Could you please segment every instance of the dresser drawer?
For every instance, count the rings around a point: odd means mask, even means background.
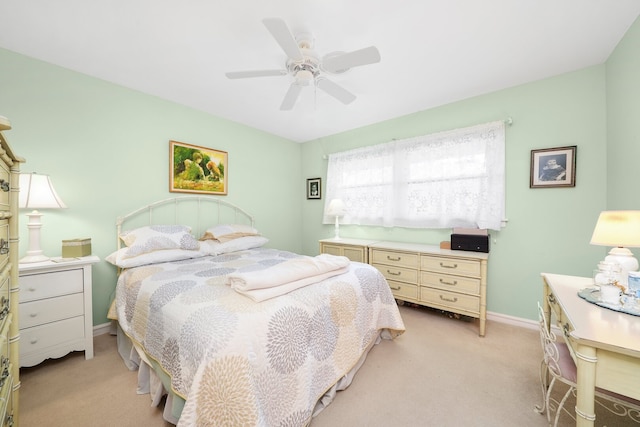
[[[371,264],[380,271],[384,276],[387,280],[400,281],[414,284],[418,285],[418,272],[417,270],[394,266],[379,264]]]
[[[4,161],[0,160],[0,210],[8,211],[10,209],[9,200],[10,191],[3,191],[6,189],[10,188],[10,169]]]
[[[480,310],[480,301],[479,297],[462,294],[424,287],[420,287],[420,300],[432,305],[440,307],[450,311],[458,312],[462,312],[478,317]]]
[[[2,421],[1,426],[13,426],[12,420],[13,410],[12,392],[13,390],[13,378],[11,374],[13,364],[7,362],[7,366],[2,366],[2,373],[0,377],[0,420]]]
[[[4,269],[7,264],[9,260],[9,249],[8,245],[9,239],[9,225],[8,220],[0,220],[0,269]]]
[[[84,316],[81,316],[29,328],[20,331],[21,338],[20,341],[20,358],[33,352],[37,352],[51,346],[59,345],[66,342],[84,338]]]
[[[27,328],[64,319],[72,317],[81,316],[84,314],[84,303],[83,294],[77,292],[76,294],[22,303],[20,304],[19,313],[19,317],[20,321],[19,326],[21,330]]]
[[[68,270],[43,274],[36,274],[24,275],[19,277],[20,283],[20,302],[25,302],[75,293],[79,293],[83,292],[83,268]]]
[[[9,353],[9,338],[8,340],[9,332],[9,326],[10,322],[5,322],[5,325],[3,327],[1,331],[2,335],[0,337],[0,359],[8,358],[10,354]]]
[[[441,272],[448,274],[465,275],[477,277],[481,277],[481,271],[480,262],[472,260],[458,259],[444,257],[428,256],[423,255],[421,258],[421,269],[426,270]]]
[[[0,330],[4,327],[6,320],[9,315],[10,306],[9,293],[10,287],[9,283],[10,281],[9,276],[10,272],[8,269],[4,269],[0,275]]]
[[[397,252],[393,251],[388,251],[377,249],[373,249],[371,254],[372,258],[370,261],[373,264],[382,264],[413,269],[419,269],[419,255],[414,253]]]
[[[461,276],[447,275],[423,271],[421,274],[421,280],[419,284],[431,287],[457,292],[461,292],[469,294],[478,295],[480,294],[480,279]]]
[[[404,283],[388,280],[388,283],[394,297],[401,300],[405,300],[418,301],[418,286],[413,284]]]

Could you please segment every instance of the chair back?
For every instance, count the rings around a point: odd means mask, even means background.
[[[538,301],[538,308],[539,322],[541,346],[543,351],[544,362],[547,366],[551,374],[556,377],[563,377],[563,374],[560,359],[560,353],[557,345],[556,344],[556,334],[550,330],[543,308]]]

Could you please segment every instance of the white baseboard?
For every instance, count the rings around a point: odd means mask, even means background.
[[[533,329],[537,330],[539,327],[538,321],[511,316],[499,313],[487,312],[487,319],[498,322],[505,323],[516,326],[523,327],[529,329]]]
[[[94,337],[99,335],[108,334],[111,332],[112,324],[111,322],[101,324],[93,326],[93,335]]]

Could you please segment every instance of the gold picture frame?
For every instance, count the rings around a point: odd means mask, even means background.
[[[228,185],[228,152],[214,149],[170,140],[170,175],[169,192],[176,192],[219,195],[227,195]]]
[[[576,183],[576,158],[577,146],[565,146],[565,147],[531,150],[530,188],[569,187],[575,187]]]

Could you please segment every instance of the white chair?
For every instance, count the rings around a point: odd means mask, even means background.
[[[552,426],[556,427],[562,410],[575,420],[574,413],[563,406],[571,394],[576,395],[577,369],[569,347],[565,342],[557,342],[555,334],[549,329],[542,305],[538,304],[538,310],[541,344],[543,352],[543,358],[540,370],[540,376],[543,398],[543,404],[534,406],[537,413],[546,413],[549,424],[551,426],[551,411],[555,409],[555,418]],[[630,421],[640,424],[640,401],[635,400],[600,388],[596,388],[596,404],[614,414],[623,417],[628,417]],[[550,397],[557,380],[569,386],[559,403]],[[608,401],[610,406],[606,405],[602,400]]]

